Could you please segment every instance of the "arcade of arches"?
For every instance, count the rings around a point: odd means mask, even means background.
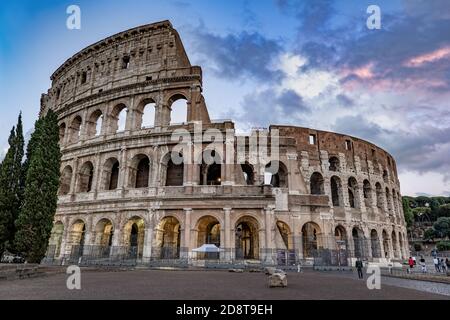
[[[405,234],[396,230],[376,229],[364,230],[358,226],[349,226],[337,225],[333,227],[334,237],[324,236],[323,230],[331,226],[311,221],[303,223],[300,229],[292,228],[292,225],[281,220],[261,220],[251,215],[242,215],[233,222],[226,216],[230,214],[226,209],[219,216],[208,214],[200,215],[191,223],[194,227],[188,230],[183,227],[184,219],[180,219],[178,215],[166,215],[152,223],[153,227],[138,215],[126,219],[122,224],[105,216],[89,226],[83,219],[76,219],[66,228],[62,221],[57,221],[54,225],[49,243],[55,258],[74,253],[81,255],[87,252],[105,256],[121,253],[140,259],[176,259],[192,257],[192,249],[200,247],[204,244],[213,244],[226,252],[222,254],[195,255],[196,259],[210,258],[231,260],[236,259],[269,261],[275,261],[280,252],[293,252],[298,258],[307,259],[316,257],[324,250],[337,250],[340,254],[341,264],[345,264],[345,258],[358,257],[369,259],[395,258],[399,259],[407,255],[402,244],[405,240]],[[265,227],[267,221],[274,224],[268,231]],[[192,208],[184,213],[188,216],[193,214]],[[229,229],[225,229],[224,220]]]

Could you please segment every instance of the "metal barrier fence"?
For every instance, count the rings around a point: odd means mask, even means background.
[[[262,249],[244,252],[241,248],[225,248],[218,252],[195,253],[183,247],[152,247],[150,257],[144,257],[143,248],[138,247],[122,246],[77,245],[73,245],[63,253],[61,248],[53,245],[48,247],[46,256],[42,263],[49,264],[109,265],[122,265],[177,266],[181,267],[201,261],[203,265],[213,267],[232,264],[237,265],[272,265],[290,267],[298,265],[325,266],[347,266],[352,262],[352,258],[360,258],[366,261],[374,261],[374,258],[382,258],[380,245],[370,239],[358,239],[349,243],[343,240],[339,241],[333,238],[328,239],[322,238],[321,241],[304,241],[300,249]]]

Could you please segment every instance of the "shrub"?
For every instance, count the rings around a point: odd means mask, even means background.
[[[441,241],[437,243],[437,249],[440,251],[449,251],[450,249],[450,241]]]

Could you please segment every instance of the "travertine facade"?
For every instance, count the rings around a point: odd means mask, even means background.
[[[191,66],[178,34],[167,20],[125,31],[91,45],[67,60],[52,76],[52,88],[41,98],[41,114],[52,108],[59,116],[62,156],[60,196],[50,246],[55,257],[65,257],[77,253],[88,256],[93,250],[111,255],[132,249],[140,262],[164,258],[192,258],[192,250],[207,242],[222,247],[221,260],[252,259],[270,263],[304,259],[327,252],[346,252],[345,257],[338,257],[344,264],[357,255],[377,263],[407,256],[408,248],[395,161],[387,152],[368,142],[345,135],[291,126],[271,126],[268,132],[279,139],[280,152],[277,172],[272,172],[264,162],[208,164],[203,162],[175,164],[170,155],[179,141],[172,138],[173,130],[185,128],[194,141],[194,127],[201,123],[203,131],[213,128],[222,133],[235,131],[232,121],[214,121],[210,119],[202,93],[202,72],[199,66]],[[228,135],[216,154],[222,161],[235,157],[239,138],[248,146],[251,139],[238,137]],[[174,124],[171,118],[173,102],[186,100],[186,118],[183,124]],[[205,148],[214,138],[204,136],[201,145]],[[192,150],[192,158],[201,159],[202,151]],[[143,121],[149,113],[152,118],[149,126]]]

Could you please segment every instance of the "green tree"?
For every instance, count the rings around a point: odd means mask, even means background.
[[[17,125],[12,128],[8,141],[9,147],[6,155],[0,167],[0,257],[6,249],[13,249],[12,245],[16,231],[14,222],[18,217],[22,201],[22,193],[20,189],[20,179],[22,175],[22,162],[24,151],[24,140],[21,114],[19,114]]]
[[[409,198],[405,197],[403,197],[402,200],[403,209],[405,220],[408,228],[409,227],[410,227],[414,221],[414,216],[412,212],[412,210],[409,203]]]
[[[450,204],[446,204],[439,206],[439,207],[437,211],[437,216],[440,217],[450,217]]]
[[[16,222],[17,231],[15,239],[15,246],[26,258],[28,262],[39,263],[45,255],[49,238],[51,233],[52,226],[57,204],[57,191],[59,186],[60,164],[61,155],[59,145],[59,134],[56,114],[50,110],[44,118],[36,122],[36,127],[30,142],[32,144],[27,149],[27,170],[25,182],[24,199],[22,209]]]
[[[441,217],[433,224],[433,228],[437,237],[442,238],[450,237],[450,217]]]

